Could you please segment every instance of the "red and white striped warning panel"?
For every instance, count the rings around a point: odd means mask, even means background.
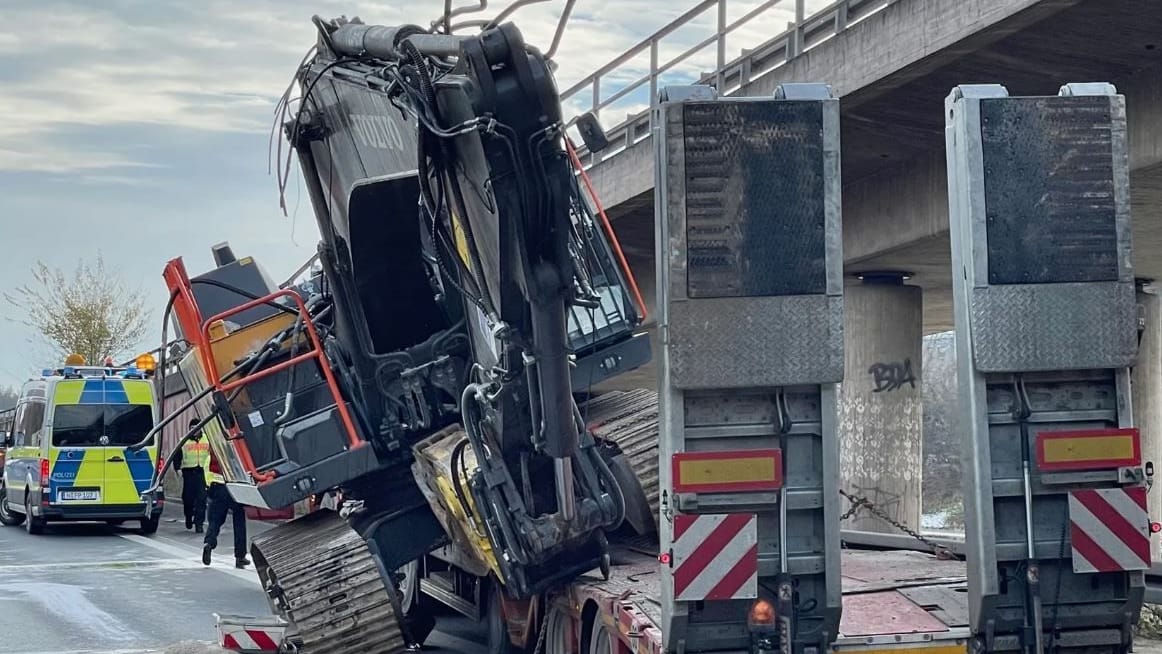
[[[674,532],[671,561],[675,599],[681,601],[752,599],[757,597],[758,550],[757,545],[757,516],[753,514],[724,514],[690,515],[675,515],[673,525]]]
[[[241,629],[223,634],[221,645],[224,649],[240,652],[275,652],[279,651],[282,634],[273,634],[269,629]]]
[[[1146,498],[1146,489],[1141,487],[1081,490],[1069,492],[1069,513],[1071,524],[1072,568],[1075,573],[1111,572],[1148,569],[1151,565],[1150,524]]]
[[[245,616],[216,615],[218,624],[219,644],[222,648],[236,652],[251,654],[278,652],[285,636],[286,624],[277,618],[257,618]]]

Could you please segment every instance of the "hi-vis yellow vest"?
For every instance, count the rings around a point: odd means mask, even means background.
[[[195,468],[199,467],[204,469],[208,467],[209,459],[209,445],[204,441],[199,442],[191,441],[186,441],[182,447],[182,469]]]

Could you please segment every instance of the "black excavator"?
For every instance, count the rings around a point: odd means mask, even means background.
[[[574,0],[568,1],[548,56],[530,45],[506,17],[522,0],[493,20],[453,24],[451,7],[432,27],[368,25],[356,19],[313,20],[319,37],[284,98],[282,128],[290,147],[280,185],[297,157],[321,235],[315,275],[303,283],[274,286],[253,260],[219,249],[217,269],[190,278],[181,259],[171,260],[163,274],[172,295],[167,310],[184,346],[172,354],[201,422],[189,432],[204,431],[233,498],[248,506],[277,509],[339,490],[347,510],[311,512],[254,538],[252,556],[273,606],[299,629],[305,652],[397,652],[424,637],[410,631],[394,571],[439,548],[453,564],[495,581],[509,600],[527,600],[596,568],[609,570],[608,534],[620,528],[643,534],[655,530],[655,512],[638,479],[657,458],[630,464],[613,433],[597,438],[586,428],[584,404],[593,385],[647,363],[651,351],[641,327],[646,309],[608,221],[581,192],[580,163],[569,139],[549,61]],[[595,117],[585,114],[575,124],[591,152],[607,145]]]

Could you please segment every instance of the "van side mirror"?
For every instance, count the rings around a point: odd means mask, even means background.
[[[6,448],[11,448],[14,444],[14,439],[11,433],[5,433],[0,441],[0,445]]]

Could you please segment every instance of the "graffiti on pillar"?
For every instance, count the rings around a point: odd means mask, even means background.
[[[887,515],[897,520],[901,520],[901,504],[903,499],[900,493],[893,492],[883,489],[878,486],[862,486],[858,484],[851,484],[856,496],[865,498],[874,506]]]
[[[873,377],[875,385],[873,392],[877,393],[895,391],[907,384],[912,388],[916,388],[915,377],[912,370],[912,365],[909,358],[905,358],[903,362],[883,363],[875,363],[867,370]]]

